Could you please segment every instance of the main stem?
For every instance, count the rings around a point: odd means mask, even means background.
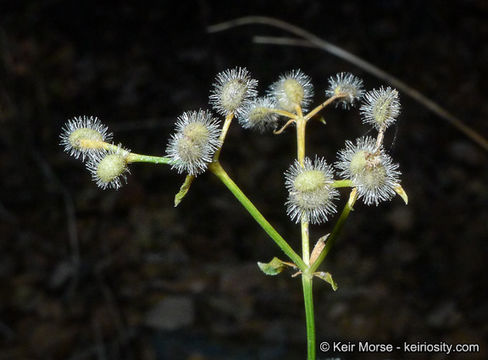
[[[302,286],[303,290],[306,320],[307,344],[307,348],[308,360],[316,360],[316,353],[315,346],[316,340],[315,327],[314,314],[313,291],[313,287],[312,276],[304,273],[302,276]]]
[[[302,168],[304,167],[305,151],[305,139],[306,121],[302,115],[301,109],[297,109],[298,116],[296,121],[297,141],[297,158]],[[302,217],[301,224],[302,246],[302,258],[306,265],[309,265],[310,252],[309,249],[309,226],[308,221],[306,221],[304,217]]]
[[[308,360],[315,360],[316,356],[315,341],[316,343],[315,334],[314,305],[313,302],[313,274],[310,270],[310,254],[309,231],[309,224],[305,217],[302,216],[301,224],[302,246],[302,259],[306,266],[306,270],[302,272],[302,283],[306,321],[307,343],[307,355]],[[297,106],[297,116],[296,120],[297,138],[297,159],[301,166],[304,167],[305,153],[306,126],[307,120],[303,115],[300,107]]]

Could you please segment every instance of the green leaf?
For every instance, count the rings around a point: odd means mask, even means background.
[[[191,175],[187,175],[184,182],[180,188],[179,192],[175,195],[174,203],[174,207],[177,207],[189,190],[192,183],[195,177],[196,176]]]
[[[328,272],[317,272],[313,275],[321,279],[330,284],[334,292],[335,291],[338,289],[337,283],[333,280],[332,275]]]
[[[261,271],[267,275],[271,275],[272,276],[277,275],[282,272],[285,267],[286,264],[282,261],[276,257],[274,257],[269,263],[265,263],[259,262],[257,263]]]

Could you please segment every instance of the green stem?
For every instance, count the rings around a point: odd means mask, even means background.
[[[348,179],[343,179],[345,180],[336,180],[332,183],[332,187],[337,188],[349,187],[353,187],[354,186],[352,181]]]
[[[302,247],[302,259],[306,266],[306,270],[302,272],[302,282],[306,322],[307,346],[307,360],[316,360],[316,353],[315,344],[316,340],[313,298],[313,272],[310,272],[310,252],[309,229],[309,223],[302,214],[301,225]],[[306,138],[306,127],[307,121],[305,117],[303,116],[301,107],[297,106],[296,130],[297,134],[297,158],[301,166],[304,168]]]
[[[282,250],[298,267],[302,271],[306,270],[306,265],[300,257],[290,246],[286,241],[273,227],[264,217],[254,205],[233,181],[225,171],[219,162],[214,162],[209,165],[209,170],[213,172],[218,177],[250,214],[263,229],[275,242]]]
[[[233,117],[234,119],[234,114],[235,113],[231,112],[227,114],[227,115],[224,122],[221,133],[219,138],[220,146],[215,153],[213,159],[214,162],[218,162],[220,155],[226,136],[231,124]]]
[[[324,248],[320,254],[315,262],[311,265],[310,272],[313,274],[324,260],[327,255],[334,244],[344,225],[344,224],[348,217],[350,212],[353,208],[355,202],[357,198],[357,192],[355,187],[351,192],[350,197],[348,201],[345,205],[338,220],[337,221],[330,236],[328,237]]]
[[[269,111],[283,116],[292,119],[296,119],[297,117],[297,115],[287,111],[279,109],[268,109]]]
[[[308,274],[302,274],[302,283],[304,299],[305,309],[306,322],[307,342],[307,348],[308,360],[315,360],[316,356],[315,341],[316,343],[315,334],[314,312],[313,295],[313,286],[312,277]]]
[[[319,112],[324,108],[330,104],[337,99],[346,96],[343,94],[336,94],[326,100],[321,104],[309,112],[305,117],[306,121],[307,121]]]
[[[302,247],[302,258],[305,264],[308,266],[310,265],[310,261],[309,230],[309,222],[304,220],[303,216],[302,215],[301,225]]]
[[[127,158],[127,163],[141,162],[159,164],[168,164],[170,165],[174,163],[170,158],[166,157],[151,156],[132,153],[130,153]]]
[[[303,117],[301,107],[297,106],[297,111],[296,126],[297,148],[297,158],[302,168],[304,167],[305,153],[305,144],[306,122]],[[302,258],[305,264],[309,267],[309,260],[310,256],[309,247],[309,224],[302,213],[301,225],[302,247]]]

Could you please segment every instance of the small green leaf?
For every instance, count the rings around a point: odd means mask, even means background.
[[[274,257],[269,263],[265,263],[259,262],[257,263],[261,271],[267,275],[269,275],[273,276],[278,274],[282,272],[285,267],[286,264],[282,261],[276,257]]]
[[[318,120],[323,124],[326,125],[326,121],[325,121],[324,117],[321,116]]]
[[[195,177],[194,175],[187,175],[184,182],[180,188],[179,192],[175,195],[174,203],[174,207],[177,207],[189,190],[192,183]]]
[[[317,272],[313,275],[325,281],[330,284],[334,292],[335,291],[338,289],[337,283],[333,280],[332,275],[328,272]]]

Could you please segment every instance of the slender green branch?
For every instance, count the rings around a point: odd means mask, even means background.
[[[168,164],[170,165],[174,163],[174,161],[167,157],[151,156],[133,153],[127,151],[127,163],[142,162],[158,164]],[[104,149],[108,151],[116,151],[120,149],[120,146],[115,145],[107,142],[87,139],[81,139],[80,143],[84,148],[99,149]]]
[[[346,96],[343,94],[337,94],[333,96],[332,96],[312,110],[305,116],[305,120],[307,121],[319,112],[324,108],[337,99]]]
[[[304,167],[305,149],[305,142],[306,126],[306,122],[303,117],[301,117],[296,120],[297,150],[297,158],[301,166]]]
[[[330,185],[335,188],[352,187],[354,186],[352,181],[348,179],[343,179],[345,180],[334,180],[334,182]]]
[[[218,162],[220,155],[226,136],[231,124],[232,120],[234,117],[234,113],[230,111],[225,118],[225,119],[219,139],[220,143],[220,146],[215,153],[213,158],[214,162]]]
[[[297,106],[297,112],[299,115],[296,122],[297,122],[296,130],[297,136],[297,158],[301,166],[304,167],[305,153],[305,147],[306,122],[302,115],[301,107]],[[303,215],[302,217],[301,224],[302,248],[302,258],[306,265],[309,266],[310,251],[309,248],[309,224]]]
[[[348,201],[345,205],[343,209],[339,218],[334,226],[333,231],[327,239],[325,246],[321,253],[318,257],[316,261],[311,265],[310,270],[313,274],[324,260],[327,255],[334,244],[344,225],[344,224],[348,217],[350,212],[353,208],[355,202],[357,198],[357,192],[356,188],[353,188]]]
[[[302,216],[301,225],[302,247],[302,258],[305,264],[308,266],[310,265],[310,248],[309,243],[310,245],[309,236],[309,224]]]
[[[297,117],[297,115],[287,111],[279,109],[268,109],[269,111],[283,116],[292,119],[296,119]]]
[[[167,157],[150,156],[132,153],[130,153],[127,158],[127,163],[141,162],[159,164],[166,164],[170,165],[174,163],[174,161]]]
[[[313,278],[307,274],[302,274],[302,283],[304,299],[305,309],[306,322],[307,342],[307,348],[308,360],[316,360],[316,352],[315,343],[316,341],[314,315],[313,292]]]
[[[283,132],[287,127],[296,122],[296,120],[294,119],[290,119],[289,121],[278,130],[274,130],[273,132],[275,135],[279,135],[279,134],[283,133]]]
[[[299,118],[297,120],[297,157],[299,162],[302,167],[304,167],[305,153],[305,144],[306,122],[302,115],[301,108],[297,106],[297,113],[299,114]],[[302,251],[302,258],[307,267],[309,266],[310,253],[309,238],[309,224],[303,215],[302,217],[301,222]]]
[[[282,236],[278,233],[240,189],[233,181],[225,171],[219,162],[214,162],[209,165],[209,170],[213,172],[218,177],[250,214],[263,229],[275,242],[290,259],[297,265],[299,269],[303,271],[306,269],[306,265],[300,257],[290,246]]]

